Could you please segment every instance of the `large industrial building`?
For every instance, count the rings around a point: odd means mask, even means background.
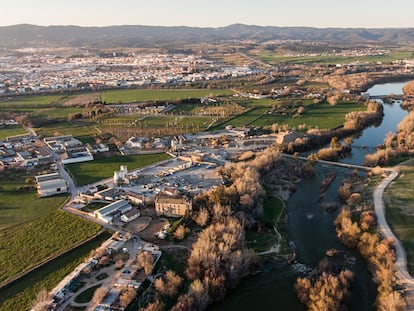
[[[36,177],[38,196],[41,197],[46,197],[54,195],[64,193],[68,193],[69,189],[67,182],[57,173],[53,173],[51,174],[42,175],[36,176]]]

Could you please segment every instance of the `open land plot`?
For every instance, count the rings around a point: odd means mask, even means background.
[[[76,114],[84,112],[84,108],[72,107],[48,107],[50,108],[46,108],[36,109],[32,114],[33,117],[38,117],[43,118],[54,119],[61,118],[66,119],[72,114]]]
[[[413,228],[414,219],[414,159],[409,164],[400,166],[401,172],[400,176],[392,183],[388,187],[385,192],[386,212],[386,219],[392,230],[401,241],[407,253],[408,267],[409,272],[414,276],[414,226]]]
[[[359,61],[360,62],[390,62],[401,59],[405,59],[414,57],[412,52],[396,52],[385,55],[377,55],[357,56],[353,57],[343,56],[328,55],[324,56],[297,56],[299,57],[292,56],[288,56],[281,54],[274,53],[267,51],[260,50],[258,51],[253,51],[254,55],[263,61],[270,64],[285,63],[294,63],[303,64],[307,63],[326,64],[336,64],[351,63]]]
[[[74,270],[76,266],[83,262],[85,258],[105,240],[111,236],[108,232],[104,232],[91,241],[87,242],[81,246],[76,248],[53,260],[47,264],[23,277],[9,286],[0,290],[0,310],[29,310],[32,302],[40,291],[44,289],[48,291],[55,287],[64,277]]]
[[[269,107],[258,107],[250,110],[238,116],[218,125],[211,129],[214,129],[212,130],[224,129],[227,125],[231,125],[236,127],[245,126],[249,125],[259,118],[264,115],[269,111]]]
[[[0,108],[17,108],[32,107],[36,108],[47,107],[54,104],[58,104],[67,99],[67,96],[57,95],[36,95],[32,96],[23,96],[15,97],[10,100],[4,101],[0,101]]]
[[[230,90],[212,89],[178,89],[164,90],[142,89],[137,90],[122,90],[106,91],[102,93],[102,101],[108,103],[120,103],[118,102],[127,103],[132,102],[155,101],[172,101],[193,98],[200,98],[208,96],[231,95],[234,93]]]
[[[120,165],[126,165],[129,171],[152,164],[153,163],[168,159],[170,157],[164,153],[159,154],[147,154],[137,155],[119,156],[101,159],[89,162],[75,163],[67,165],[66,167],[74,177],[78,186],[82,185],[91,184],[103,179],[112,177],[114,172],[120,169]]]
[[[31,221],[15,226],[4,229],[0,231],[0,239],[4,247],[0,248],[0,282],[5,282],[17,274],[26,271],[42,262],[49,257],[54,256],[94,235],[100,230],[100,226],[86,221],[72,215],[66,213],[60,210],[54,210],[56,211],[44,216],[36,218]]]
[[[44,217],[55,211],[59,207],[63,204],[67,197],[66,195],[55,196],[44,198],[38,198],[35,190],[18,190],[18,187],[26,186],[25,180],[29,176],[16,176],[4,175],[0,177],[0,230],[30,221],[40,217]]]
[[[14,126],[12,126],[0,127],[0,140],[5,140],[7,137],[12,136],[24,134],[27,134],[27,132],[25,129],[18,125]]]
[[[55,123],[43,126],[35,129],[36,133],[44,137],[59,135],[72,135],[76,137],[88,136],[92,136],[99,132],[96,125],[90,123],[84,122],[75,122],[64,121]]]
[[[306,125],[305,128],[310,128],[317,127],[321,129],[331,129],[340,126],[344,123],[346,114],[352,111],[363,111],[367,109],[363,104],[359,103],[341,102],[334,106],[332,106],[325,102],[313,106],[305,107],[304,111],[300,117],[293,117],[289,114],[285,115],[276,112],[273,114],[264,114],[263,116],[251,123],[251,125],[258,126],[268,126],[277,122],[279,125],[286,124],[291,128],[296,128],[300,125]]]

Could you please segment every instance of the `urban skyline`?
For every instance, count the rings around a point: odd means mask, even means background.
[[[311,2],[303,0],[280,2],[265,0],[258,0],[254,2],[240,2],[233,0],[212,0],[204,3],[187,0],[169,1],[162,0],[148,1],[134,0],[110,1],[99,1],[95,0],[85,1],[75,0],[66,5],[56,1],[44,0],[34,2],[29,0],[22,0],[17,2],[3,2],[0,14],[0,26],[5,26],[19,24],[56,25],[100,26],[117,25],[149,25],[172,26],[221,27],[236,23],[270,26],[303,26],[323,28],[333,27],[348,28],[391,28],[410,27],[414,26],[411,14],[414,10],[414,3],[403,0],[395,0],[391,4],[380,1],[369,0],[365,1],[350,0],[345,3],[338,3],[334,1],[316,0]]]

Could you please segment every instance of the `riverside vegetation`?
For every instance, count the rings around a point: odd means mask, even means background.
[[[365,198],[366,193],[360,193],[358,188],[361,188],[361,182],[354,177],[350,181],[343,184],[339,191],[339,196],[348,205],[341,210],[335,221],[336,232],[343,244],[348,247],[357,249],[362,256],[366,261],[374,277],[375,282],[378,284],[378,292],[376,302],[376,306],[378,310],[405,310],[405,303],[401,295],[395,288],[395,253],[392,241],[380,237],[376,225],[375,213],[371,209],[369,201]]]

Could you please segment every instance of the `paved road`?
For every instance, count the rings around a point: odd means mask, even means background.
[[[387,186],[399,175],[399,171],[396,169],[392,169],[390,175],[385,178],[376,188],[373,195],[376,215],[379,229],[385,238],[390,238],[395,241],[396,261],[395,259],[396,274],[400,284],[404,287],[404,294],[407,305],[407,310],[414,310],[414,278],[409,273],[407,269],[407,258],[405,250],[400,240],[398,240],[387,223],[385,216],[385,205],[383,199],[383,193]]]

